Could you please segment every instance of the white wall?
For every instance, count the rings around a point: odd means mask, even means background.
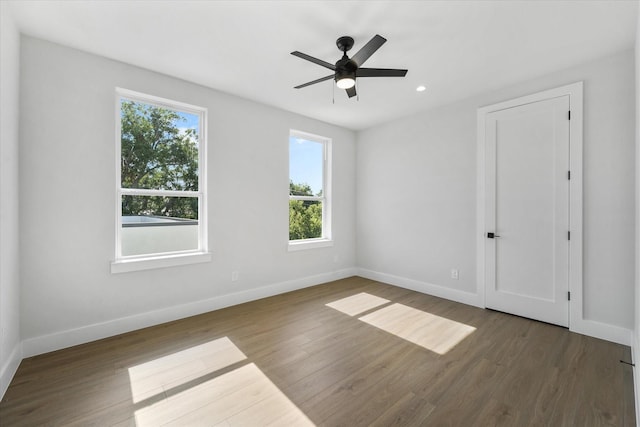
[[[584,81],[584,318],[631,331],[634,323],[634,165],[634,52],[629,50],[607,58],[562,71],[495,92],[479,96],[376,127],[359,133],[357,145],[357,220],[358,266],[368,275],[455,299],[476,302],[476,248],[475,244],[476,210],[476,111],[479,107],[579,81]],[[450,279],[450,268],[459,268],[460,280]]]
[[[19,312],[19,250],[18,227],[19,222],[18,209],[18,147],[19,69],[19,56],[20,40],[18,32],[10,18],[4,2],[0,2],[0,165],[0,397],[3,395],[16,370],[21,359]]]
[[[356,153],[355,135],[350,131],[142,69],[24,36],[21,53],[20,191],[21,324],[26,356],[255,298],[353,274],[355,265],[388,281],[469,302],[475,301],[476,111],[478,107],[580,80],[585,80],[585,313],[589,319],[629,329],[633,328],[634,237],[634,152],[633,51],[629,51],[509,88],[425,112],[359,133]],[[114,254],[114,156],[115,146],[114,87],[118,86],[209,108],[209,236],[214,262],[159,270],[111,275],[108,268]],[[290,127],[334,138],[334,247],[287,253],[287,138]],[[12,226],[14,266],[17,245],[15,195],[6,196],[3,189],[2,206],[12,205]],[[3,126],[3,150],[6,132],[14,135],[7,146],[17,151],[16,130]],[[18,349],[17,321],[6,321],[13,333],[10,343]],[[450,268],[460,269],[460,280],[450,280]],[[12,314],[17,317],[17,296],[11,296]],[[10,99],[3,90],[3,116]],[[230,281],[233,270],[239,271],[240,281]],[[17,171],[15,166],[3,169],[3,176]],[[11,289],[17,294],[17,271]],[[3,301],[3,329],[7,311]]]
[[[355,134],[344,129],[142,69],[36,39],[22,37],[20,193],[21,197],[21,319],[25,355],[34,354],[259,297],[354,274],[355,260]],[[115,190],[115,134],[114,99],[116,86],[209,108],[208,141],[209,240],[214,259],[210,263],[111,275],[108,268],[114,256]],[[288,253],[288,134],[292,128],[333,138],[333,247]],[[239,281],[231,282],[232,270],[239,271]]]

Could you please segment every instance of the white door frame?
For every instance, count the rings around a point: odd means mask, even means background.
[[[570,194],[569,221],[570,226],[569,259],[569,290],[571,297],[569,304],[569,330],[585,333],[588,325],[584,325],[583,308],[583,279],[582,275],[583,253],[583,223],[582,219],[583,201],[583,82],[577,82],[572,84],[487,106],[479,108],[477,112],[477,186],[477,271],[477,290],[482,306],[486,308],[485,293],[485,248],[486,232],[491,230],[485,230],[485,140],[486,118],[489,113],[562,96],[569,96],[570,119],[569,138],[570,150],[569,150],[571,178],[569,182]]]

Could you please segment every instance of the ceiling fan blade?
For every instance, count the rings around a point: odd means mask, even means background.
[[[404,77],[407,73],[408,70],[404,69],[389,69],[367,68],[359,68],[356,72],[356,77]]]
[[[329,69],[335,71],[336,68],[335,65],[322,60],[318,59],[306,54],[302,53],[298,51],[293,51],[295,52],[291,52],[291,54],[298,57],[309,61]]]
[[[354,85],[353,87],[346,89],[346,93],[348,94],[349,98],[356,96],[356,89]]]
[[[351,58],[359,67],[363,65],[365,61],[383,45],[387,40],[379,35],[375,35],[371,40],[354,55]]]
[[[334,77],[334,75],[330,75],[306,83],[296,86],[295,89],[299,89],[305,87],[321,82],[335,78]]]

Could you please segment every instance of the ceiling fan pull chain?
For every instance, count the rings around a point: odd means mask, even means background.
[[[335,81],[333,85],[332,83],[332,104],[335,104]]]

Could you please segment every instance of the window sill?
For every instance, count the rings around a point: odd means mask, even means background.
[[[211,253],[193,253],[191,254],[182,254],[159,256],[145,258],[127,259],[119,260],[111,262],[111,274],[162,268],[184,265],[209,262],[211,261]]]
[[[304,239],[306,240],[289,241],[288,251],[295,251],[311,249],[325,247],[329,247],[333,246],[333,240],[329,239]]]

